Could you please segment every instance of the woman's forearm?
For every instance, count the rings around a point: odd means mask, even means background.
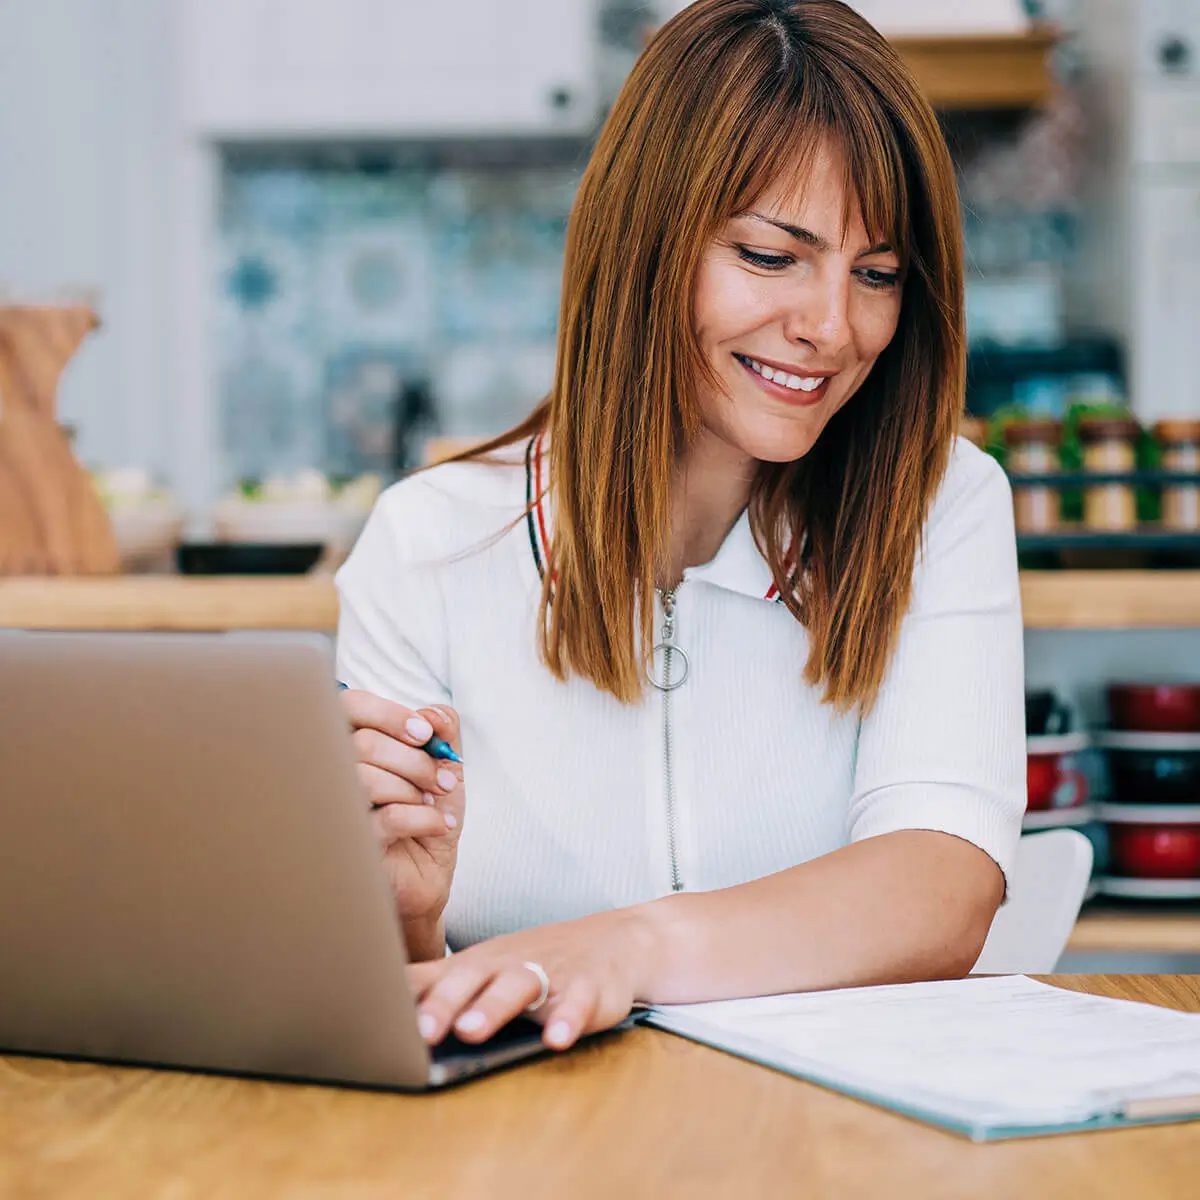
[[[973,967],[1004,891],[1001,871],[982,850],[949,834],[904,830],[855,843],[802,865],[744,884],[714,892],[681,894],[637,906],[652,951],[647,954],[638,999],[652,1003],[687,1003],[735,997],[961,976]]]

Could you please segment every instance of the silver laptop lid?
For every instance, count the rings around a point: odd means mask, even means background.
[[[0,635],[0,1045],[10,1050],[401,1087],[423,1087],[429,1079],[429,1055],[417,1032],[403,946],[357,780],[328,652],[308,637],[35,633]]]

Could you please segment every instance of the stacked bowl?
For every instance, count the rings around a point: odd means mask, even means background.
[[[1085,766],[1091,738],[1084,732],[1072,732],[1072,712],[1052,690],[1026,691],[1025,699],[1027,764],[1027,804],[1022,830],[1027,833],[1065,827],[1076,828],[1092,841],[1097,866],[1104,862],[1104,829],[1096,820],[1094,807],[1088,801],[1091,785]],[[1095,894],[1094,880],[1088,889],[1088,897]]]
[[[1109,873],[1097,881],[1102,894],[1138,899],[1181,900],[1200,899],[1200,684],[1114,684],[1107,689],[1109,728],[1095,739],[1107,756],[1112,798],[1097,807],[1097,815],[1108,827],[1110,850]]]
[[[1071,713],[1053,691],[1027,691],[1025,698],[1027,741],[1027,807],[1023,825],[1026,831],[1066,826],[1083,826],[1094,817],[1088,802],[1088,779],[1080,768],[1077,756],[1087,749],[1089,742],[1088,734],[1071,731]]]

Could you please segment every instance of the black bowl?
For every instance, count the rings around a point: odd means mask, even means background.
[[[179,573],[193,575],[303,575],[314,566],[324,550],[323,543],[296,543],[274,544],[232,543],[183,543],[177,547],[176,560]]]
[[[1175,803],[1200,804],[1200,750],[1140,750],[1108,748],[1107,753],[1114,800],[1125,803]]]

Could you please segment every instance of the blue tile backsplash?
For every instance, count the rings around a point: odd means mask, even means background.
[[[335,474],[395,469],[394,416],[403,386],[425,380],[436,411],[422,431],[467,436],[495,433],[520,419],[548,389],[552,378],[565,227],[581,171],[576,165],[409,165],[377,155],[348,162],[255,160],[231,155],[224,164],[219,235],[218,360],[224,483],[317,465]]]

